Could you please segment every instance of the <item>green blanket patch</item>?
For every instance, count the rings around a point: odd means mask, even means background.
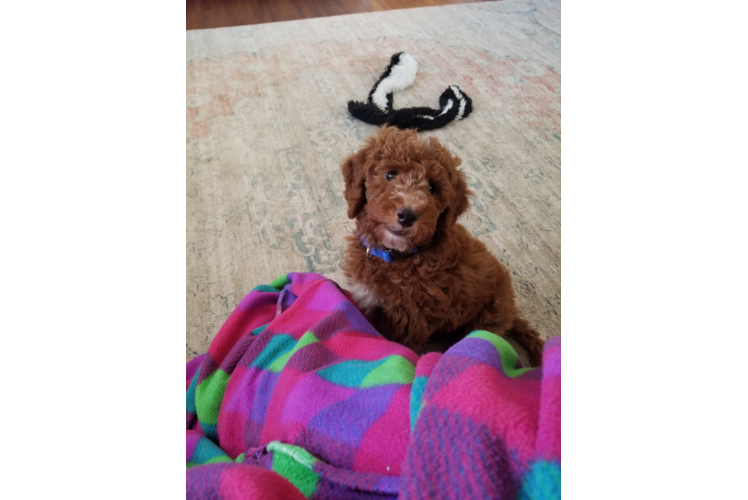
[[[361,383],[361,388],[365,388],[390,384],[408,384],[412,383],[415,375],[415,367],[405,358],[399,355],[393,355],[387,357],[383,363],[375,368],[365,377]]]
[[[291,283],[286,274],[277,278],[270,283],[270,286],[276,289],[277,291],[281,291],[287,284]]]
[[[415,373],[415,367],[405,358],[398,355],[392,355],[381,359],[372,361],[356,360],[350,360],[326,367],[318,372],[319,376],[328,381],[341,386],[353,388],[366,388],[391,384],[412,384]]]
[[[508,377],[513,378],[533,369],[534,368],[517,368],[518,357],[512,346],[505,340],[496,334],[486,331],[481,330],[470,333],[467,337],[478,338],[488,341],[495,347],[500,357],[504,372]]]
[[[268,285],[263,284],[256,287],[251,290],[252,291],[275,293],[282,291],[285,286],[292,282],[288,279],[287,274],[279,277],[274,280]]]
[[[195,393],[195,405],[199,421],[202,428],[208,438],[217,439],[216,428],[219,413],[222,401],[230,376],[231,375],[218,368],[214,373],[209,376],[197,385]]]
[[[319,461],[318,459],[302,448],[277,441],[272,441],[267,446],[268,451],[273,452],[272,470],[278,473],[290,481],[295,486],[309,499],[315,490],[319,481],[320,477],[313,469],[314,464]]]
[[[317,342],[319,341],[312,332],[306,332],[296,343],[291,350],[275,359],[272,364],[268,368],[268,370],[275,373],[279,372],[284,368],[288,361],[294,354],[307,345]]]

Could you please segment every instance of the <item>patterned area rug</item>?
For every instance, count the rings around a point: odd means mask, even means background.
[[[292,271],[314,271],[347,286],[342,271],[344,237],[355,227],[347,217],[339,164],[378,128],[353,119],[347,112],[347,100],[363,100],[395,52],[406,51],[420,63],[414,85],[394,95],[394,108],[421,106],[437,108],[440,93],[454,83],[474,100],[471,116],[424,135],[433,135],[460,158],[472,192],[471,207],[460,220],[511,270],[519,305],[524,315],[546,337],[560,334],[560,0],[509,0],[495,2],[401,10],[231,28],[187,31],[187,360],[205,351],[230,312],[252,288]]]

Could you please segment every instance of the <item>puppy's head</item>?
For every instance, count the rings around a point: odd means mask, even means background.
[[[345,182],[345,197],[348,204],[348,217],[357,219],[361,229],[372,239],[371,244],[405,252],[411,251],[413,247],[428,245],[439,230],[448,229],[468,207],[468,191],[464,174],[457,169],[462,160],[454,156],[433,137],[421,138],[415,131],[384,127],[378,134],[368,139],[361,150],[345,159],[341,168]]]

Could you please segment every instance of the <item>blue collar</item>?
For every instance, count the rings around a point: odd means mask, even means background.
[[[356,231],[356,235],[359,237],[363,244],[367,248],[366,254],[369,259],[374,258],[371,256],[376,256],[388,263],[392,263],[394,260],[392,253],[383,249],[379,247],[373,247],[368,244],[366,238],[359,235],[358,231]],[[417,247],[413,247],[412,253],[417,253]]]

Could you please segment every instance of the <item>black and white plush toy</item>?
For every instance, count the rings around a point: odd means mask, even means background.
[[[462,120],[472,112],[472,100],[455,85],[450,85],[441,95],[439,101],[439,109],[424,107],[405,108],[397,110],[393,110],[393,93],[403,90],[413,84],[417,72],[418,64],[414,58],[405,52],[401,52],[392,56],[388,67],[382,74],[370,92],[366,103],[352,101],[348,101],[348,109],[352,116],[367,123],[377,125],[390,124],[402,129],[414,128],[420,131],[437,129],[443,127],[454,120]]]

